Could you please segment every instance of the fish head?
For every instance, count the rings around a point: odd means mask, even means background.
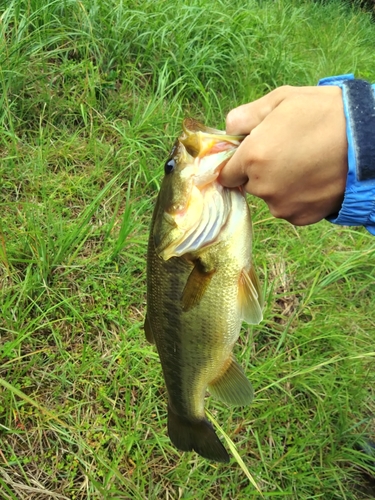
[[[209,128],[192,119],[186,119],[183,123],[183,132],[175,142],[169,157],[164,166],[164,176],[158,197],[154,222],[153,235],[156,253],[163,259],[167,260],[174,256],[178,256],[183,252],[178,250],[179,246],[200,227],[207,226],[209,217],[207,209],[207,201],[215,196],[215,203],[219,201],[218,193],[225,190],[217,181],[221,170],[237,148],[244,136],[230,136],[219,130]]]
[[[198,188],[195,185],[194,179],[197,171],[197,163],[186,147],[178,138],[173,147],[170,155],[164,166],[164,176],[159,193],[156,210],[157,210],[153,233],[155,246],[157,254],[165,260],[169,259],[169,251],[174,242],[181,240],[186,232],[198,222],[203,210],[203,199]]]

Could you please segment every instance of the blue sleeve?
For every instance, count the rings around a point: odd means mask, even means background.
[[[363,80],[355,79],[352,74],[344,75],[325,78],[319,81],[318,85],[336,85],[342,88],[348,146],[348,174],[343,204],[339,213],[326,218],[331,222],[340,225],[357,226],[363,225],[371,234],[375,235],[375,85],[371,85]]]

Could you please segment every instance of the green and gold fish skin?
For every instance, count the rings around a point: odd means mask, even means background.
[[[249,208],[241,189],[224,189],[217,181],[221,164],[233,154],[241,139],[210,129],[207,133],[202,125],[189,121],[184,130],[181,141],[176,144],[165,175],[154,211],[150,234],[147,261],[147,315],[145,324],[146,336],[150,342],[155,342],[160,358],[168,394],[168,433],[175,446],[182,451],[194,450],[202,456],[212,460],[227,462],[230,458],[205,415],[204,400],[207,388],[213,396],[231,404],[248,405],[253,397],[253,390],[243,371],[232,356],[232,349],[239,335],[242,320],[257,324],[262,318],[262,304],[259,282],[252,266],[251,257],[252,232]],[[211,156],[211,165],[203,165],[202,159]],[[188,214],[196,208],[199,214]]]

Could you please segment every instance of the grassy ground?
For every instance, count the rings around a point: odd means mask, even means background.
[[[367,14],[338,2],[200,0],[184,1],[71,0],[10,0],[0,3],[0,297],[0,497],[6,499],[262,499],[234,458],[229,466],[209,463],[193,453],[177,453],[166,436],[166,397],[156,350],[146,342],[142,328],[145,312],[145,256],[149,220],[166,156],[185,116],[196,116],[211,126],[222,127],[228,110],[282,84],[313,84],[322,76],[348,72],[375,81],[375,29]],[[375,489],[369,478],[374,469],[358,449],[366,435],[375,439],[375,320],[372,313],[375,294],[375,239],[364,230],[339,228],[325,222],[301,229],[271,218],[263,202],[251,198],[255,228],[254,256],[265,286],[267,305],[264,322],[257,328],[245,328],[235,352],[257,391],[254,404],[246,409],[231,408],[209,399],[206,406],[236,445],[237,451],[266,499],[348,499],[375,498]]]

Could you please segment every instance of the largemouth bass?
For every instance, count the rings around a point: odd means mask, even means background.
[[[262,320],[262,301],[259,281],[251,262],[252,229],[249,209],[242,190],[225,188],[217,182],[220,170],[233,154],[243,138],[242,136],[230,136],[221,131],[206,127],[191,118],[183,121],[183,133],[177,140],[165,165],[165,172],[153,215],[147,255],[147,312],[144,329],[148,340],[155,343],[160,357],[168,395],[168,434],[174,445],[181,451],[194,450],[205,458],[225,462],[229,461],[228,454],[205,415],[204,400],[207,388],[214,397],[233,405],[248,405],[253,399],[253,388],[231,353],[239,334],[243,320],[256,325]]]

